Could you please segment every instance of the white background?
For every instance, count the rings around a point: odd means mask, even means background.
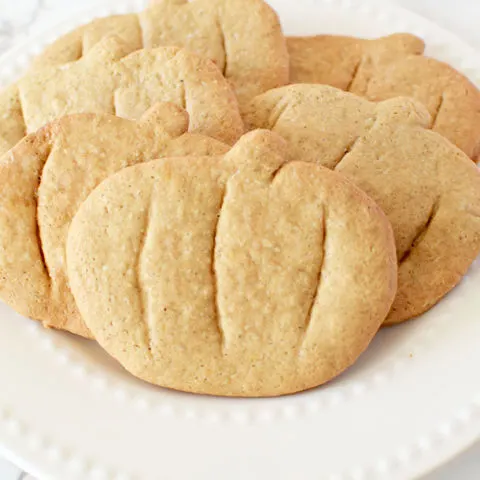
[[[48,29],[48,25],[53,25],[65,18],[71,16],[73,12],[95,4],[96,0],[85,0],[74,3],[70,0],[0,0],[0,52],[4,51],[27,35],[36,31]],[[438,24],[452,31],[472,45],[480,49],[480,1],[476,0],[391,0],[391,1],[433,20]],[[422,480],[480,480],[480,442],[446,465],[431,473]],[[0,458],[0,480],[34,480],[27,474],[22,472],[13,465]]]

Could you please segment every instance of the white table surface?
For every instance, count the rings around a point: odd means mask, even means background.
[[[0,0],[0,52],[4,51],[27,35],[47,28],[72,15],[72,12],[83,9],[95,4],[96,0],[84,0],[80,2],[74,2],[67,0]],[[480,0],[389,0],[422,15],[432,20],[455,33],[473,46],[480,48]],[[477,444],[448,463],[426,476],[421,480],[480,480],[480,440]],[[35,480],[31,476],[0,457],[0,480]],[[56,480],[69,480],[67,479],[52,479]]]

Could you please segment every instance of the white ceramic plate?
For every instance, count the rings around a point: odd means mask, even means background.
[[[38,324],[18,316],[5,306],[0,306],[0,446],[7,457],[40,478],[89,479],[173,479],[177,480],[204,479],[348,480],[407,479],[418,476],[450,458],[480,436],[480,263],[479,259],[459,287],[420,320],[382,331],[355,366],[331,384],[313,391],[279,399],[249,400],[223,399],[189,395],[157,388],[133,379],[92,343],[66,334],[44,330]],[[422,18],[401,9],[371,1],[323,0],[270,0],[279,13],[287,34],[339,33],[373,37],[402,30],[414,33],[427,40],[429,54],[447,61],[479,83],[480,61],[474,50],[449,33]],[[37,36],[0,59],[1,81],[6,84],[22,73],[31,58],[42,46],[68,29],[95,16],[141,9],[143,1],[122,3],[113,0],[45,35]]]

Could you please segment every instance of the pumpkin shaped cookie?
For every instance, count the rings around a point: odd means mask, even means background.
[[[211,138],[185,133],[188,127],[188,114],[172,104],[160,104],[149,111],[137,123],[110,115],[82,114],[68,116],[49,124],[36,133],[28,136],[0,158],[0,180],[2,187],[0,198],[0,298],[21,314],[41,321],[47,326],[67,330],[85,336],[90,336],[79,314],[69,288],[65,262],[65,243],[70,222],[80,204],[104,178],[125,167],[166,155],[219,154],[229,150],[227,146]]]
[[[153,3],[148,9],[138,14],[116,15],[97,19],[61,37],[46,49],[35,61],[35,66],[59,65],[78,60],[101,40],[112,35],[120,36],[129,52],[145,48],[154,48],[162,46],[174,46],[183,47],[203,57],[214,61],[233,87],[241,106],[255,96],[265,91],[288,83],[289,62],[286,44],[278,17],[264,0],[160,0]]]
[[[126,56],[126,46],[114,37],[101,41],[79,61],[60,66],[43,68],[29,74],[0,93],[0,148],[9,149],[27,134],[32,133],[47,123],[68,114],[81,113],[106,113],[130,119],[139,119],[150,107],[159,102],[171,102],[184,109],[190,114],[190,132],[203,134],[233,145],[243,132],[243,124],[236,99],[231,87],[213,63],[185,50],[172,47],[138,51]]]
[[[399,98],[377,103],[370,102],[360,97],[324,85],[292,85],[268,92],[254,99],[245,118],[250,128],[269,128],[288,139],[290,158],[317,163],[344,174],[376,201],[390,219],[395,233],[399,270],[398,294],[386,323],[398,323],[421,314],[434,305],[459,282],[480,251],[480,171],[467,156],[442,136],[428,129],[431,119],[425,108],[411,99]]]
[[[308,37],[292,37],[288,39],[291,67],[291,83],[314,83],[327,84],[362,96],[372,101],[381,101],[400,96],[412,97],[422,103],[428,110],[431,116],[427,126],[448,139],[476,161],[480,154],[480,91],[464,76],[449,65],[445,63],[423,55],[424,45],[422,40],[410,34],[396,34],[376,39],[366,39],[328,35]]]
[[[286,161],[286,145],[280,137],[264,130],[245,135],[226,156],[165,159],[128,168],[104,181],[81,206],[72,223],[68,236],[67,253],[68,274],[75,299],[85,321],[100,345],[134,375],[154,384],[191,392],[235,396],[271,396],[295,392],[323,384],[350,366],[366,348],[389,310],[396,289],[396,260],[392,230],[382,211],[366,195],[341,176],[312,163]]]

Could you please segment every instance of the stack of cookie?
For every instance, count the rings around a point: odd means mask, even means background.
[[[94,339],[133,375],[157,385],[190,392],[234,396],[273,396],[309,389],[331,380],[355,362],[382,325],[404,322],[430,309],[459,282],[480,251],[480,174],[474,162],[480,154],[480,93],[467,79],[446,64],[423,56],[423,41],[406,33],[373,40],[328,36],[285,39],[275,12],[261,0],[160,0],[141,13],[102,18],[76,29],[49,46],[33,63],[25,77],[0,92],[0,298],[18,312],[51,327]]]

